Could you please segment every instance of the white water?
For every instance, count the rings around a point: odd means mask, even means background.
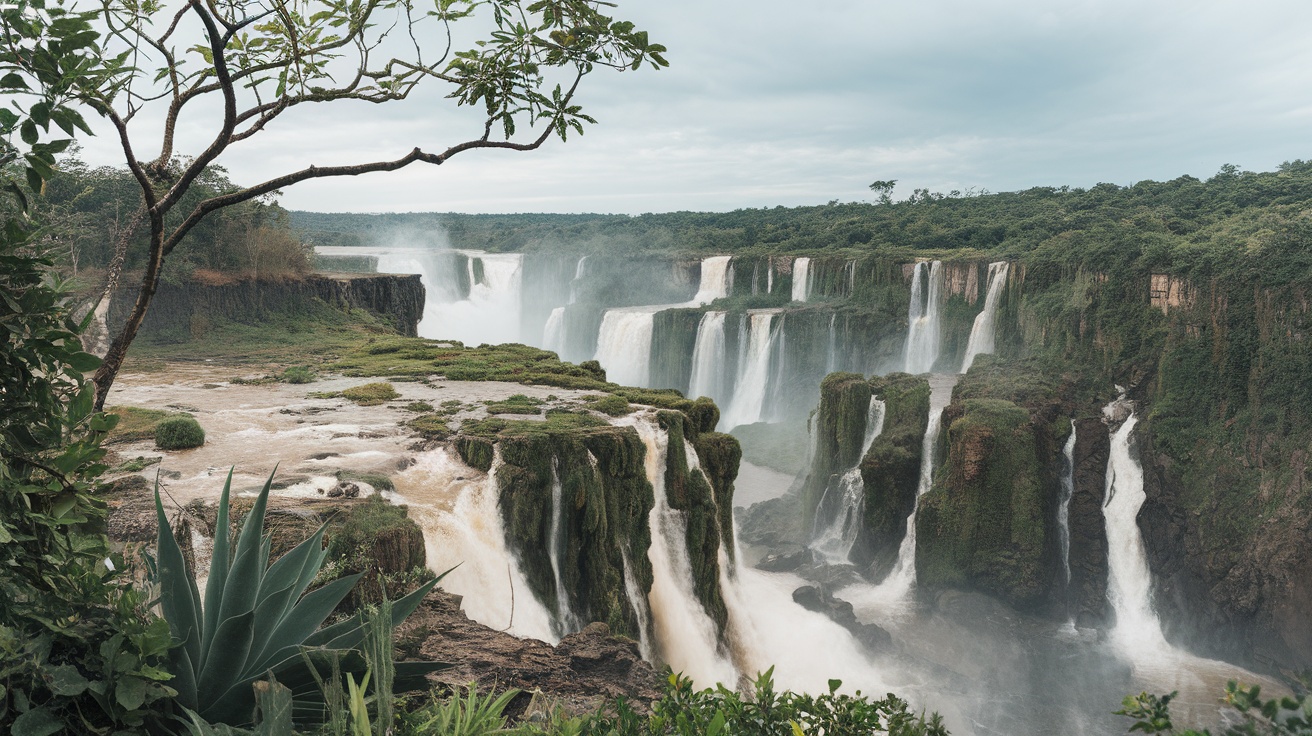
[[[767,293],[773,293],[774,273],[773,262],[772,260],[767,262]]]
[[[984,307],[975,320],[970,334],[962,367],[960,373],[968,372],[977,354],[991,354],[995,351],[996,316],[1003,288],[1006,283],[1010,264],[1004,261],[991,263],[988,269],[988,287]]]
[[[398,496],[394,501],[409,504],[411,514],[423,531],[429,568],[439,573],[455,567],[441,582],[441,588],[463,597],[462,608],[469,617],[492,628],[553,643],[558,641],[553,629],[551,613],[533,594],[516,558],[510,553],[498,504],[499,495],[495,475],[502,462],[498,453],[488,474],[465,465],[451,449],[442,447],[418,455],[415,464],[394,477]]]
[[[565,349],[565,340],[564,307],[557,307],[552,310],[545,324],[542,345],[543,349],[556,352],[558,356],[562,356]]]
[[[1132,410],[1130,415],[1112,434],[1106,477],[1106,496],[1103,509],[1108,546],[1108,598],[1115,612],[1116,623],[1110,635],[1121,650],[1138,658],[1149,652],[1165,652],[1170,650],[1151,602],[1151,578],[1141,532],[1137,522],[1137,515],[1145,499],[1142,469],[1132,450],[1132,434],[1138,420]],[[1103,410],[1110,423],[1114,412],[1128,400],[1123,396]]]
[[[727,295],[731,285],[730,256],[713,256],[703,260],[698,292],[692,301],[686,303],[629,307],[610,309],[604,313],[599,332],[595,359],[606,369],[608,380],[617,384],[641,387],[648,386],[650,377],[651,347],[655,314],[666,309],[703,306],[713,300]]]
[[[620,420],[634,427],[646,447],[645,462],[646,473],[653,487],[655,502],[649,517],[651,540],[648,556],[653,568],[653,582],[649,597],[654,636],[661,660],[705,687],[718,682],[735,683],[737,674],[733,664],[720,653],[716,626],[694,593],[691,567],[686,545],[686,519],[682,513],[670,507],[666,496],[665,479],[668,436],[657,424],[654,413],[644,412]]]
[[[857,260],[853,259],[845,264],[845,270],[847,277],[847,287],[846,296],[850,297],[855,293],[856,285]]]
[[[842,494],[841,498],[832,499],[829,504],[838,504],[833,517],[827,524],[819,525],[813,538],[812,549],[823,557],[828,564],[842,564],[847,562],[861,525],[864,506],[864,485],[861,473],[861,463],[876,438],[882,433],[886,409],[885,402],[872,396],[867,413],[863,445],[855,463],[839,480],[837,489],[828,486],[819,504],[819,511],[826,513],[826,501],[829,493],[836,490]]]
[[[903,613],[916,580],[915,558],[916,548],[916,520],[919,498],[931,489],[933,481],[934,453],[940,431],[942,411],[949,402],[957,376],[933,374],[930,381],[931,390],[929,414],[926,432],[922,442],[922,459],[917,490],[916,504],[907,519],[906,532],[899,547],[897,561],[885,579],[877,586],[853,586],[849,594],[844,596],[859,612],[870,609],[895,614]]]
[[[574,276],[570,284],[570,294],[568,300],[568,304],[574,304],[577,300],[579,287],[586,271],[586,264],[588,256],[584,255],[577,261]]]
[[[1075,420],[1070,421],[1071,432],[1063,449],[1063,473],[1061,481],[1061,494],[1058,511],[1059,533],[1064,576],[1063,580],[1066,587],[1069,587],[1071,578],[1070,557],[1070,543],[1069,510],[1074,490],[1074,454],[1077,438]]]
[[[835,371],[837,362],[837,344],[836,321],[836,313],[832,313],[830,317],[828,328],[828,340],[826,362],[826,373],[831,373]]]
[[[350,248],[351,254],[376,255],[378,273],[419,274],[426,293],[424,309],[418,328],[420,337],[458,340],[467,344],[518,342],[522,339],[520,321],[520,290],[522,278],[522,254],[490,254],[477,251],[457,251],[469,259],[470,293],[463,299],[456,293],[453,274],[440,271],[438,262],[452,251],[417,248]],[[475,284],[473,262],[476,258],[483,263],[483,279]]]
[[[692,366],[688,396],[692,398],[707,396],[719,403],[723,400],[723,374],[726,361],[726,345],[725,332],[726,312],[706,312],[699,323],[692,358]]]
[[[791,300],[797,302],[807,302],[810,292],[810,257],[799,257],[793,261],[793,276],[791,296]]]
[[[563,582],[561,557],[565,542],[562,532],[564,515],[563,490],[562,483],[559,475],[558,460],[552,457],[552,484],[551,488],[552,520],[548,542],[548,550],[553,576],[556,599],[555,624],[557,632],[562,636],[580,628],[578,619],[570,607],[569,594]]]
[[[654,320],[655,313],[667,306],[634,307],[606,310],[600,328],[595,358],[606,369],[608,381],[622,385],[644,387],[648,385]]]
[[[941,350],[940,310],[944,280],[944,269],[941,261],[934,261],[930,265],[919,261],[915,266],[908,313],[909,328],[905,350],[905,373],[918,374],[932,371]],[[928,290],[921,284],[927,280]]]
[[[701,274],[699,284],[699,290],[692,300],[699,305],[707,304],[717,299],[727,297],[731,287],[731,279],[732,273],[729,269],[731,256],[715,256],[703,259],[701,266]]]
[[[643,595],[632,570],[627,551],[621,546],[622,563],[626,596],[631,607],[634,611],[638,620],[639,632],[639,644],[642,657],[649,662],[654,661],[655,656],[650,639],[651,623],[651,615],[647,600]]]
[[[775,332],[772,328],[774,318],[779,310],[752,310],[747,313],[750,320],[748,340],[744,341],[748,347],[742,356],[741,365],[733,396],[723,416],[723,432],[741,425],[761,422],[768,386],[770,362]]]

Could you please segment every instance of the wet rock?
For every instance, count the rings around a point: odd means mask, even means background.
[[[309,455],[309,460],[321,460],[333,457],[337,457],[341,454],[337,452],[320,452]]]
[[[813,552],[808,548],[797,545],[791,545],[791,549],[766,555],[756,566],[758,569],[769,572],[793,572],[805,565],[810,565],[813,561]]]
[[[797,604],[810,611],[821,613],[849,631],[870,652],[887,652],[892,646],[892,636],[880,626],[860,622],[857,618],[851,603],[835,598],[828,590],[818,586],[804,586],[793,591],[793,599]]]
[[[641,659],[637,643],[627,638],[611,636],[605,624],[595,623],[563,639],[557,647],[532,639],[521,639],[473,621],[460,610],[460,597],[437,589],[397,630],[398,649],[408,658],[428,659],[452,663],[453,667],[430,676],[437,682],[457,689],[473,681],[501,689],[518,688],[525,691],[506,710],[511,717],[518,717],[528,705],[531,691],[538,690],[573,714],[592,710],[606,700],[621,696],[642,712],[660,695],[661,678],[651,665]]]
[[[360,494],[360,488],[358,484],[350,481],[340,481],[326,492],[327,497],[332,498],[357,498]]]

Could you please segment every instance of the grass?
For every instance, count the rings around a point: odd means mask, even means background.
[[[399,396],[392,384],[385,382],[374,382],[345,389],[339,394],[345,398],[363,406],[378,405],[394,399]]]
[[[406,425],[427,439],[444,439],[451,435],[451,430],[443,416],[439,414],[430,413],[418,416],[406,422]]]
[[[110,407],[105,411],[120,416],[119,424],[109,433],[108,442],[129,442],[154,440],[157,425],[168,417],[190,416],[184,413],[128,406]]]
[[[530,414],[535,415],[541,413],[541,408],[546,402],[540,399],[533,398],[522,394],[515,394],[502,401],[485,401],[487,413],[492,415],[505,414]]]

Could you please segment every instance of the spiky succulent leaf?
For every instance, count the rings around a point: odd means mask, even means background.
[[[201,652],[208,652],[214,634],[218,627],[222,596],[231,563],[229,508],[229,501],[233,470],[230,469],[221,494],[217,512],[209,575],[207,582],[204,601],[203,632],[201,643]],[[193,660],[198,666],[199,660]]]
[[[155,501],[158,527],[157,536],[157,546],[156,579],[160,587],[160,603],[162,612],[169,624],[172,635],[184,647],[193,662],[199,657],[202,632],[199,605],[199,596],[194,579],[187,567],[183,553],[173,534],[162,504],[157,479],[155,491]]]

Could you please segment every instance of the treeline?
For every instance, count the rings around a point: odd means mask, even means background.
[[[745,209],[722,213],[684,212],[639,215],[472,215],[428,213],[373,215],[291,212],[294,227],[315,244],[384,244],[406,229],[421,233],[441,224],[453,246],[498,251],[546,249],[590,252],[625,250],[687,254],[711,253],[856,254],[876,251],[905,256],[952,255],[1022,258],[1036,265],[1100,265],[1100,270],[1129,266],[1193,276],[1219,276],[1241,267],[1258,268],[1259,259],[1235,256],[1263,254],[1272,270],[1262,277],[1280,284],[1309,277],[1307,213],[1312,206],[1312,161],[1288,161],[1273,172],[1249,172],[1227,165],[1206,181],[1186,175],[1166,182],[1145,181],[1129,186],[1102,183],[1091,188],[1037,187],[1022,191],[979,195],[941,194],[920,190],[904,202],[838,203],[812,207]]]
[[[82,280],[94,285],[100,272],[111,267],[119,254],[123,270],[130,272],[144,268],[149,230],[141,215],[141,191],[132,174],[125,168],[87,166],[75,152],[61,160],[56,174],[47,181],[43,195],[32,200],[38,217],[45,223],[40,244],[68,275],[86,277]],[[310,271],[310,249],[291,227],[289,213],[272,200],[248,202],[208,215],[169,256],[169,268],[164,271],[165,280],[279,279],[301,275]],[[193,185],[171,219],[181,219],[201,200],[238,189],[222,167],[213,166]]]

